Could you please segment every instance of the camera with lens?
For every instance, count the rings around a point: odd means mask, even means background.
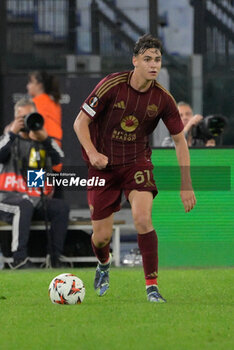
[[[197,125],[192,128],[192,135],[193,139],[197,140],[201,140],[205,142],[208,140],[212,139],[219,140],[220,142],[220,137],[224,130],[227,124],[227,119],[225,116],[216,114],[215,115],[211,115],[204,117],[204,119]]]
[[[44,119],[40,113],[34,112],[35,113],[31,113],[25,116],[24,117],[24,127],[21,131],[29,132],[30,131],[37,131],[42,129],[44,124]]]

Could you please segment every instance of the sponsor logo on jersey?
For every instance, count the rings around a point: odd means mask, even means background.
[[[131,132],[137,129],[138,125],[139,125],[139,121],[138,120],[135,116],[131,115],[130,116],[126,116],[122,118],[121,123],[120,122],[121,127],[124,131]]]
[[[123,101],[119,101],[121,102],[116,102],[118,103],[114,104],[114,108],[123,109],[127,108],[125,106],[125,102]]]
[[[136,140],[136,133],[130,133],[122,131],[119,131],[115,129],[112,134],[112,139],[120,140],[130,142],[132,142]]]
[[[157,106],[154,104],[150,105],[148,105],[147,108],[147,112],[149,117],[153,117],[157,115],[158,110],[158,106]]]

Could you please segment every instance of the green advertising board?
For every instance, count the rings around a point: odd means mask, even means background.
[[[184,212],[183,205],[180,199],[180,172],[177,162],[176,154],[174,149],[153,149],[152,155],[152,159],[154,166],[154,175],[159,192],[153,204],[153,211],[152,213],[153,223],[159,238],[159,258],[160,266],[174,267],[179,266],[234,266],[234,185],[234,149],[231,148],[227,149],[207,148],[205,149],[190,149],[192,179],[197,201],[195,208],[189,213]]]

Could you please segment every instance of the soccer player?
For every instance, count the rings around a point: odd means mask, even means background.
[[[97,176],[106,180],[106,186],[97,188],[90,186],[88,190],[88,202],[90,209],[93,228],[92,243],[93,249],[98,261],[94,284],[94,288],[99,296],[103,296],[109,287],[109,278],[110,258],[109,249],[112,232],[113,214],[120,209],[121,194],[124,193],[131,206],[133,219],[138,235],[138,244],[142,255],[146,286],[147,298],[150,302],[166,302],[159,292],[157,283],[158,271],[158,242],[156,233],[152,225],[151,215],[153,198],[158,194],[152,172],[151,153],[148,137],[153,131],[161,118],[164,122],[172,136],[175,143],[178,161],[181,168],[181,197],[186,213],[194,207],[196,201],[191,182],[190,173],[190,157],[183,131],[183,125],[174,100],[170,93],[156,81],[162,62],[162,49],[161,42],[150,35],[143,35],[135,44],[132,61],[135,70],[118,73],[110,74],[99,83],[84,102],[74,124],[74,129],[83,148],[84,157],[88,164],[88,177]]]

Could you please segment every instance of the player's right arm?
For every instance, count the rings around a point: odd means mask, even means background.
[[[90,131],[89,129],[89,125],[92,121],[87,115],[86,113],[85,113],[81,110],[76,119],[74,123],[74,129],[77,136],[87,155],[92,166],[98,169],[103,169],[107,166],[108,162],[108,157],[98,152],[93,143],[91,139]]]

